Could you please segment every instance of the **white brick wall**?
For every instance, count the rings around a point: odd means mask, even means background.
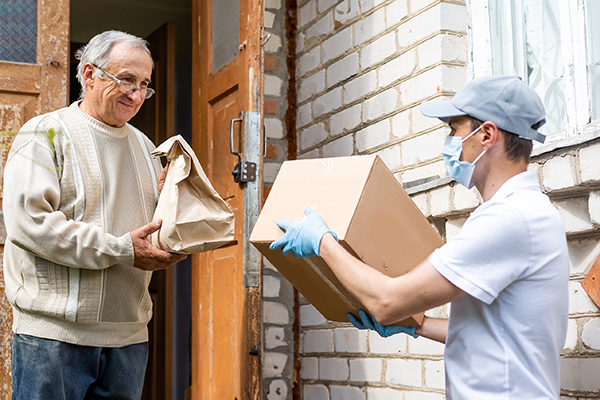
[[[367,331],[359,330],[353,327],[349,327],[347,328],[340,328],[334,329],[335,351],[339,353],[363,353],[367,351]]]
[[[358,73],[359,69],[359,59],[358,54],[352,53],[344,58],[330,65],[327,69],[327,88],[335,85],[342,81],[343,81]]]
[[[267,378],[279,376],[283,371],[288,361],[288,355],[283,353],[269,352],[265,352],[263,360],[262,373],[263,371],[263,377]]]
[[[314,101],[312,107],[314,117],[317,118],[332,111],[340,108],[342,104],[342,90],[338,87],[329,92],[327,92],[315,100]]]
[[[377,153],[402,183],[444,181],[447,175],[441,159],[441,149],[448,130],[439,120],[423,117],[418,108],[423,100],[449,98],[466,82],[468,71],[467,9],[464,2],[428,0],[300,0],[298,12],[297,57],[297,128],[298,158],[330,157]],[[374,400],[443,400],[444,396],[443,346],[422,338],[414,339],[401,334],[384,339],[376,334],[326,320],[313,306],[302,300],[299,308],[300,336],[294,339],[290,329],[294,316],[290,304],[288,283],[266,263],[263,280],[264,364],[263,379],[270,377],[264,391],[268,399],[291,399],[291,384],[288,378],[292,362],[291,343],[300,341],[301,389],[303,398],[309,400],[355,399]],[[581,282],[600,252],[600,141],[563,148],[535,157],[530,169],[537,172],[543,190],[550,195],[563,220],[569,241],[571,272],[568,334],[563,353],[561,384],[564,390],[579,394],[581,398],[593,398],[600,390],[600,385],[595,377],[600,353],[600,312],[581,287]],[[433,185],[412,195],[420,210],[435,223],[447,240],[458,234],[469,213],[482,202],[478,192],[452,183]],[[264,50],[269,54],[281,54],[285,44],[285,32],[272,29],[283,26],[284,7],[281,0],[266,0],[265,24],[272,35]],[[286,75],[268,72],[265,77],[265,95],[270,98],[280,96],[282,111],[285,106]],[[269,141],[285,140],[286,134],[280,115],[265,117],[265,130]],[[263,168],[265,183],[272,183],[279,169],[278,163],[266,163]],[[427,314],[445,316],[447,307],[442,307]],[[576,397],[564,391],[562,400]]]
[[[304,385],[303,390],[303,400],[329,400],[329,393],[328,388],[324,385],[318,384],[320,385],[315,385],[309,384],[311,385]]]
[[[579,150],[579,168],[581,175],[582,181],[585,183],[592,182],[596,182],[600,181],[600,163],[598,163],[598,155],[600,151],[600,143],[596,143],[589,146],[583,148]]]
[[[582,341],[584,345],[588,347],[592,350],[600,350],[600,319],[592,319],[584,325],[581,336]]]
[[[374,120],[379,119],[395,111],[398,104],[398,92],[395,88],[391,88],[384,91],[367,100],[363,104],[363,122],[367,123]]]
[[[355,359],[350,359],[350,380],[355,382],[376,383],[382,381],[383,359],[373,359],[357,358]]]
[[[337,386],[333,385],[330,387],[331,395],[331,400],[364,400],[366,397],[366,393],[362,388],[347,386]]]
[[[356,147],[358,152],[361,153],[371,149],[375,147],[380,146],[389,141],[391,128],[389,120],[383,120],[373,125],[370,125],[364,129],[361,130],[356,133]]]
[[[571,357],[561,359],[561,387],[566,390],[574,390],[596,392],[596,393],[600,392],[600,382],[597,373],[600,369],[600,358],[569,358]]]
[[[325,324],[326,320],[318,310],[314,306],[310,304],[300,306],[300,323],[304,326],[313,326]]]
[[[325,63],[339,56],[352,49],[352,28],[346,28],[337,33],[330,38],[324,41],[321,47],[321,61]]]
[[[266,400],[284,400],[288,398],[288,386],[285,381],[281,379],[272,380],[268,388],[268,392],[266,394]]]
[[[337,113],[332,115],[330,119],[330,131],[331,135],[337,135],[351,130],[359,125],[361,121],[361,105],[357,103],[357,105],[347,108]]]
[[[344,89],[343,93],[344,97],[344,106],[352,103],[359,99],[372,93],[376,90],[377,86],[377,71],[374,70],[357,77],[344,85]]]
[[[422,363],[420,360],[406,359],[391,359],[387,361],[386,382],[392,384],[405,386],[420,387],[423,385],[422,376]]]
[[[288,338],[286,336],[285,331],[283,327],[266,327],[264,331],[265,331],[265,349],[271,349],[283,346],[287,343]]]
[[[334,350],[333,335],[333,331],[329,330],[311,330],[309,331],[305,331],[303,335],[303,344],[302,349],[304,353],[332,353]]]
[[[575,182],[574,182],[572,170],[573,170],[573,158],[568,155],[567,156],[557,157],[550,159],[543,165],[542,170],[544,184],[544,188],[549,191],[568,188],[573,186]]]
[[[321,380],[336,381],[344,381],[348,380],[349,376],[349,370],[348,359],[342,358],[322,358],[319,363],[319,377]]]
[[[318,367],[319,359],[315,357],[304,357],[300,359],[301,363],[301,371],[300,369],[301,378],[305,380],[318,380]]]

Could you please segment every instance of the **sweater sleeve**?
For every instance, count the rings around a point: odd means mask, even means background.
[[[61,150],[52,136],[47,133],[48,129],[33,119],[23,127],[15,139],[7,161],[4,173],[4,192],[3,207],[7,236],[14,244],[40,257],[64,266],[89,269],[104,269],[116,264],[133,265],[134,257],[133,245],[129,233],[117,237],[104,231],[101,226],[68,219],[59,209],[61,195],[60,182],[62,172],[61,157],[55,153]]]

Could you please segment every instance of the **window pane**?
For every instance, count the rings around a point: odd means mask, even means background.
[[[592,120],[596,120],[600,119],[600,35],[600,2],[597,0],[586,0],[585,4],[586,14],[586,33],[588,44],[588,58],[591,99],[591,104]]]
[[[212,19],[211,23],[212,29],[211,41],[212,68],[212,72],[216,71],[232,60],[238,55],[239,45],[239,31],[238,27],[239,15],[239,0],[212,0]]]
[[[16,62],[32,63],[36,63],[37,29],[37,0],[0,0],[0,60]]]
[[[558,0],[490,0],[490,20],[493,60],[492,67],[495,74],[515,74],[521,76],[527,84],[539,94],[544,104],[547,122],[541,131],[548,135],[565,129],[566,117],[563,83],[561,42],[560,29],[560,17]]]

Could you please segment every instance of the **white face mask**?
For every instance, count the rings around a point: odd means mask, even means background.
[[[463,149],[461,144],[464,142],[480,130],[482,126],[480,126],[463,139],[457,136],[448,136],[446,139],[443,150],[443,158],[445,166],[451,178],[469,189],[473,187],[472,176],[475,168],[475,164],[485,153],[487,150],[486,148],[472,163],[464,161],[460,161],[460,157]]]

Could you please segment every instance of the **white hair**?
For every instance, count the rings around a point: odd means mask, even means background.
[[[86,85],[83,76],[83,68],[86,63],[94,64],[101,68],[105,68],[110,62],[110,53],[114,45],[124,43],[132,48],[144,50],[147,54],[151,56],[147,41],[142,38],[120,31],[110,30],[96,35],[84,46],[76,51],[75,56],[79,61],[77,69],[77,78],[81,86],[80,99],[84,98],[86,90]],[[151,65],[154,69],[154,64]]]

